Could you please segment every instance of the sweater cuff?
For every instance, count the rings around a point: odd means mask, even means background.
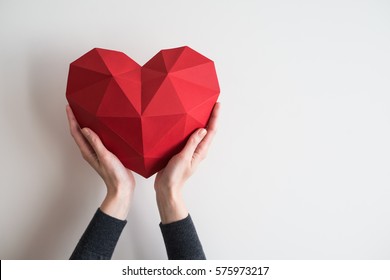
[[[160,223],[160,228],[162,233],[168,256],[168,259],[185,260],[202,260],[206,259],[201,243],[199,239],[194,225],[190,215],[187,216],[187,217],[181,220],[167,224]]]
[[[94,256],[99,259],[111,259],[114,250],[121,234],[127,222],[126,220],[120,220],[108,215],[103,212],[99,208],[94,215],[88,226],[76,247],[76,248],[72,255],[71,259],[83,259],[83,256],[87,256],[89,255]]]

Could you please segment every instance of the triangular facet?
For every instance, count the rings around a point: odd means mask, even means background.
[[[177,114],[181,114],[186,112],[178,96],[178,94],[169,79],[165,79],[157,90],[155,90],[153,98],[152,98],[145,109],[144,105],[142,115],[145,116],[157,116]],[[143,89],[143,95],[149,88],[149,82]]]
[[[140,116],[141,113],[141,84],[139,80],[138,81],[136,80],[130,79],[125,76],[122,75],[114,78],[117,83],[122,90],[123,93],[135,109]]]
[[[96,132],[99,136],[107,149],[119,158],[119,159],[133,157],[142,157],[142,154],[137,151],[115,133],[108,129],[104,124],[100,123],[100,127],[99,128]]]
[[[131,101],[127,97],[125,93],[121,87],[120,87],[115,79],[112,80],[107,87],[103,98],[98,109],[97,114],[98,116],[113,117],[139,117],[140,115],[134,107]],[[131,86],[131,83],[126,86]],[[134,92],[135,94],[138,92]],[[137,88],[134,89],[137,90]]]
[[[186,144],[182,141],[187,139],[187,135],[184,134],[186,122],[186,116],[183,116],[172,127],[168,129],[164,136],[159,139],[153,149],[149,150],[145,154],[146,157],[162,158],[170,156],[171,158],[175,154],[181,151],[182,147]]]
[[[99,53],[97,48],[95,48],[90,51],[78,59],[71,63],[71,65],[77,66],[81,68],[83,68],[97,72],[108,75],[112,75],[111,74],[105,63]]]
[[[139,154],[143,154],[142,138],[142,134],[141,119],[139,118],[115,117],[98,117],[99,121],[108,129],[114,133],[119,137],[133,149]]]
[[[213,108],[215,104],[218,97],[219,96],[216,96],[211,98],[202,104],[189,111],[188,112],[189,117],[190,116],[195,120],[202,124],[205,124],[202,126],[206,126],[211,114]]]
[[[75,114],[76,120],[77,120],[80,127],[81,128],[87,127],[91,127],[92,124],[96,119],[94,115],[88,112],[82,107],[78,105],[78,104],[71,100],[67,100],[69,101],[69,104],[72,109],[74,116]]]
[[[165,167],[169,160],[168,159],[162,160],[161,158],[145,157],[144,160],[144,164],[146,172],[145,171],[146,175],[145,177],[147,178],[151,176],[155,173],[159,171],[163,168]]]
[[[180,122],[185,116],[184,114],[180,114],[176,115],[172,115],[151,117],[142,117],[142,135],[144,151],[144,155],[148,154],[148,152],[152,150],[170,130],[174,127],[176,123]]]
[[[146,63],[143,67],[144,68],[152,69],[153,70],[166,73],[167,71],[162,53],[161,51],[158,53]]]
[[[183,47],[183,50],[180,56],[176,62],[170,70],[170,72],[177,71],[187,68],[210,62],[211,60],[207,58],[199,53],[188,47]]]
[[[184,131],[184,135],[192,135],[196,130],[200,128],[204,128],[206,126],[205,123],[202,123],[192,117],[193,116],[187,115],[186,118],[186,122]]]
[[[184,107],[187,111],[192,109],[196,107],[211,98],[219,94],[214,90],[209,89],[186,81],[169,75],[168,77],[171,81],[175,89],[176,89],[177,95],[181,101]]]
[[[169,72],[180,56],[185,48],[183,47],[178,48],[170,49],[166,50],[162,50],[162,55],[165,63],[165,67],[168,72]]]
[[[116,75],[139,69],[140,69],[140,65],[139,65],[133,60],[123,53],[122,52],[114,51],[103,49],[96,49],[99,54],[112,75]]]
[[[141,77],[142,84],[146,83],[152,80],[158,79],[160,80],[166,77],[167,73],[154,70],[146,68],[142,68]]]
[[[141,156],[137,157],[125,157],[121,158],[121,161],[126,167],[139,174],[146,178],[147,178],[154,174],[156,172],[151,173],[150,170],[145,168],[145,161],[143,157]]]
[[[68,96],[68,100],[73,102],[77,104],[81,107],[86,111],[94,115],[95,115],[105,94],[106,89],[110,83],[112,79],[105,79],[90,86],[82,89],[78,91],[73,94]]]
[[[78,91],[84,88],[92,85],[106,79],[110,79],[111,77],[112,76],[108,75],[97,72],[76,66],[71,64],[69,71],[69,77],[67,84],[67,96],[74,94],[74,92]]]
[[[150,103],[157,93],[159,89],[163,83],[165,79],[165,76],[159,76],[161,77],[152,80],[146,81],[142,83],[141,96],[141,113],[143,113]]]
[[[214,65],[212,61],[192,67],[183,69],[182,70],[170,73],[169,76],[176,77],[181,79],[201,86],[215,91],[219,93],[219,86],[215,70]]]

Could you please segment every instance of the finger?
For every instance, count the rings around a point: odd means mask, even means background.
[[[185,146],[181,152],[186,158],[192,158],[193,155],[198,145],[204,138],[207,133],[206,129],[202,128],[200,128],[193,133],[188,140]]]
[[[79,147],[81,151],[85,150],[86,149],[82,149],[86,146],[88,146],[88,143],[81,132],[81,130],[73,113],[72,110],[69,105],[67,105],[66,110],[69,124],[70,132],[74,139],[76,143]]]
[[[89,143],[83,135],[75,117],[69,105],[67,105],[66,110],[71,134],[80,150],[81,153],[85,160],[89,162],[93,167],[97,167],[96,164],[97,164],[95,152],[91,145]]]
[[[95,132],[88,128],[83,128],[81,131],[89,143],[92,147],[96,154],[99,160],[103,159],[103,157],[107,154],[108,150],[105,147],[101,141],[99,137]]]
[[[218,101],[214,106],[213,110],[208,122],[207,129],[208,131],[216,129],[217,124],[219,115],[220,113],[221,104]]]
[[[217,131],[217,125],[220,112],[220,104],[219,102],[215,104],[215,105],[209,120],[207,127],[207,131],[208,131],[206,136],[198,146],[195,152],[198,157],[198,158],[203,159],[207,154],[208,150]]]
[[[66,107],[66,111],[69,125],[70,131],[73,137],[73,132],[77,132],[75,131],[79,130],[79,126],[75,117],[72,110],[68,104]]]

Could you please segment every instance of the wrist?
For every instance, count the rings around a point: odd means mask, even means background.
[[[181,220],[188,216],[188,212],[186,207],[181,192],[160,191],[156,192],[156,196],[157,204],[162,224],[166,224]]]
[[[104,180],[104,182],[106,186],[107,191],[107,195],[112,196],[124,196],[131,197],[135,186],[135,183],[130,182],[126,181],[112,180]]]
[[[101,211],[102,211],[106,214],[121,220],[125,220],[128,214],[130,208],[131,200],[131,194],[129,193],[117,192],[109,191],[111,192],[107,192],[107,194],[100,207]]]

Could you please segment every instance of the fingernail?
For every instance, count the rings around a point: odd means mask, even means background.
[[[206,129],[201,129],[198,133],[199,136],[201,137],[205,136],[207,132]]]

